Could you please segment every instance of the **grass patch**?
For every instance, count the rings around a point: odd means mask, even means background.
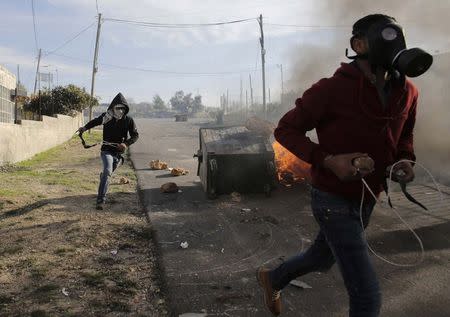
[[[30,316],[33,317],[47,317],[51,315],[48,315],[46,311],[42,310],[35,310],[31,312]]]
[[[63,152],[67,146],[79,146],[82,151],[81,143],[78,136],[73,136],[69,141],[65,143],[52,148],[48,150],[35,155],[30,159],[17,164],[18,169],[39,167],[44,163],[50,163],[59,161],[62,159],[67,160],[67,159],[71,160],[71,158],[63,157]],[[102,141],[102,132],[98,131],[92,131],[92,133],[85,133],[83,136],[87,143],[94,143]]]
[[[102,310],[107,310],[115,312],[122,312],[127,313],[131,312],[131,308],[129,304],[121,301],[115,300],[108,302],[102,302],[98,300],[91,300],[89,303],[92,308]]]
[[[0,306],[11,303],[13,302],[13,298],[7,295],[0,295]]]
[[[122,312],[127,312],[125,313],[131,312],[130,304],[119,301],[113,301],[107,304],[109,305],[107,305],[110,309],[111,311]]]
[[[86,285],[91,286],[97,286],[95,287],[101,286],[104,284],[105,274],[101,273],[93,272],[83,272],[80,274],[83,279],[83,281]]]
[[[127,226],[122,229],[122,233],[127,237],[134,237],[140,240],[143,240],[148,241],[152,240],[153,236],[152,229],[147,226],[141,226],[137,227]]]
[[[14,245],[16,246],[8,246],[2,249],[0,249],[0,256],[11,255],[17,254],[23,250],[23,246],[19,245]]]
[[[32,292],[31,296],[39,302],[42,303],[47,303],[51,301],[55,295],[56,291],[59,290],[59,286],[55,284],[49,283],[50,284],[45,284],[39,287]]]
[[[46,151],[39,153],[35,155],[30,159],[21,162],[17,164],[18,167],[27,168],[32,168],[42,164],[44,162],[48,163],[46,162],[56,161],[54,160],[61,156],[61,152],[65,149],[63,145],[59,145]]]
[[[14,197],[21,196],[26,193],[26,191],[22,189],[10,188],[3,188],[1,189],[0,190],[0,196],[3,198],[10,197]]]
[[[112,265],[121,263],[121,260],[118,258],[114,258],[110,256],[101,256],[97,259],[98,263],[102,264],[106,266],[112,266]]]
[[[69,248],[63,247],[59,247],[61,248],[57,248],[54,252],[56,255],[63,256],[67,253],[72,252],[76,251],[75,250],[74,248],[67,247]]]
[[[47,268],[37,266],[33,266],[30,271],[30,277],[35,280],[40,280],[46,277],[48,270]]]

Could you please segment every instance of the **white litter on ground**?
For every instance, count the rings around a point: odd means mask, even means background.
[[[298,280],[292,280],[289,284],[293,285],[300,288],[307,289],[312,289],[312,287],[306,283]]]

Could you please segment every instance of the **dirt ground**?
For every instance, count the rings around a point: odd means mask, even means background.
[[[164,316],[168,314],[161,288],[151,228],[139,203],[136,191],[136,178],[130,162],[126,159],[125,164],[118,169],[112,179],[106,210],[100,211],[95,210],[95,199],[101,166],[98,146],[84,150],[78,138],[74,138],[64,144],[36,156],[32,159],[13,166],[0,167],[0,316]],[[101,133],[95,132],[88,136],[86,141],[90,143],[101,140]],[[129,184],[119,184],[122,176],[129,180]]]

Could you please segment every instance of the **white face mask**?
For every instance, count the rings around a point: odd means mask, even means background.
[[[118,120],[122,119],[123,115],[124,117],[125,109],[122,107],[114,107],[113,112],[113,116]]]

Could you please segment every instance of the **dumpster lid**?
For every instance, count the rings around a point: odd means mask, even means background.
[[[200,128],[200,142],[204,143],[207,152],[213,152],[216,154],[222,154],[226,155],[231,154],[258,154],[270,152],[273,152],[273,148],[267,139],[250,131],[245,126],[232,126],[234,127],[211,128]]]

